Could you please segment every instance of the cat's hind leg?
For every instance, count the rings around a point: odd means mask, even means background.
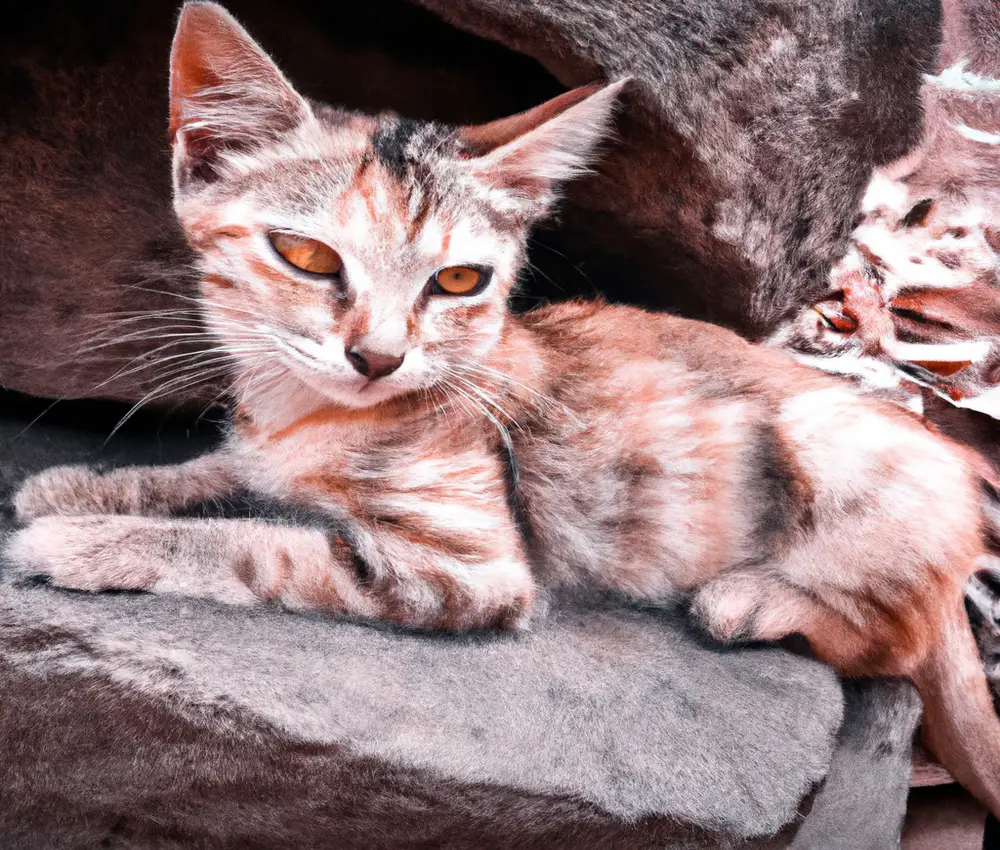
[[[890,675],[910,677],[923,697],[925,742],[954,776],[996,814],[1000,814],[1000,729],[971,628],[962,605],[962,583],[945,577],[898,588],[896,598],[882,598],[876,588],[817,587],[810,591],[771,571],[736,570],[722,574],[701,587],[693,599],[692,614],[718,640],[778,640],[793,633],[805,636],[814,655],[848,676]]]
[[[832,615],[800,588],[790,583],[779,574],[764,567],[733,568],[718,575],[701,586],[691,599],[690,614],[694,621],[714,638],[723,643],[755,641],[777,641],[794,634],[814,631],[819,623],[827,622]]]

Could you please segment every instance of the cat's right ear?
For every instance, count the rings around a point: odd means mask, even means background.
[[[554,202],[557,185],[589,170],[600,142],[609,136],[616,103],[631,78],[626,77],[607,85],[593,85],[574,89],[523,113],[483,125],[463,127],[459,131],[467,167],[480,181],[497,190],[512,193],[535,207],[536,214],[542,213]]]
[[[177,185],[182,186],[191,181],[207,182],[217,178],[221,156],[228,152],[245,152],[278,139],[308,119],[311,113],[308,104],[294,89],[272,60],[226,10],[213,2],[188,2],[182,8],[172,46],[170,62],[170,131],[173,147],[174,172]]]

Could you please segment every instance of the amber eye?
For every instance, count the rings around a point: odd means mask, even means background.
[[[272,231],[268,235],[273,247],[286,261],[300,270],[320,275],[335,275],[340,272],[343,264],[340,255],[324,243],[298,235],[279,231]]]
[[[481,288],[488,280],[488,273],[481,269],[468,266],[454,266],[439,270],[434,276],[434,291],[455,295],[468,295]]]

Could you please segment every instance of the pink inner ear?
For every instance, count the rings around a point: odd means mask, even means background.
[[[513,193],[532,206],[535,214],[540,214],[557,198],[559,185],[587,171],[602,140],[608,136],[613,120],[615,103],[630,78],[624,78],[605,86],[586,86],[563,94],[527,112],[481,126],[463,128],[459,132],[471,173],[490,186]]]
[[[221,79],[213,69],[211,58],[232,50],[232,28],[214,5],[188,4],[183,7],[172,46],[170,65],[170,132],[173,137],[180,128],[183,120],[181,109],[182,102],[203,90],[221,84]]]
[[[602,89],[600,84],[592,84],[568,91],[540,105],[521,113],[484,124],[462,127],[458,133],[467,148],[466,156],[471,157],[481,156],[507,144],[538,127]]]
[[[173,138],[190,118],[186,113],[198,96],[217,88],[224,90],[216,100],[257,98],[269,106],[269,118],[290,127],[297,123],[299,99],[269,57],[223,8],[212,3],[188,3],[182,9],[172,47],[170,63],[170,131]],[[243,95],[237,94],[240,86],[247,87]]]

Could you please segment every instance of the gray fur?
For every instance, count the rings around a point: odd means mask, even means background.
[[[693,4],[679,0],[475,0],[457,5],[449,0],[417,0],[457,25],[532,55],[566,85],[633,75],[633,93],[620,128],[622,144],[603,159],[599,176],[572,187],[555,244],[579,262],[585,258],[590,279],[618,296],[733,325],[751,334],[764,332],[792,309],[823,289],[825,271],[842,253],[860,195],[873,167],[901,155],[920,138],[919,71],[931,70],[940,31],[936,2],[866,2],[862,0],[798,0],[777,4],[724,0]]]
[[[841,706],[833,675],[811,662],[766,649],[722,655],[692,641],[677,620],[637,612],[560,610],[526,637],[490,640],[430,638],[275,611],[235,613],[206,605],[134,597],[100,601],[33,589],[4,593],[6,660],[28,673],[105,676],[133,690],[190,705],[217,705],[248,713],[294,739],[317,744],[341,744],[360,757],[434,773],[465,784],[489,783],[539,794],[576,796],[625,821],[663,813],[742,837],[773,833],[792,818],[799,802],[824,775]],[[73,640],[18,652],[15,645],[29,632],[68,629],[87,640],[86,652]]]
[[[845,719],[823,793],[818,797],[807,819],[790,846],[794,850],[875,850],[897,846],[905,814],[913,735],[920,718],[920,699],[912,685],[906,681],[845,682]],[[841,819],[843,811],[851,812],[852,829],[844,831]]]

